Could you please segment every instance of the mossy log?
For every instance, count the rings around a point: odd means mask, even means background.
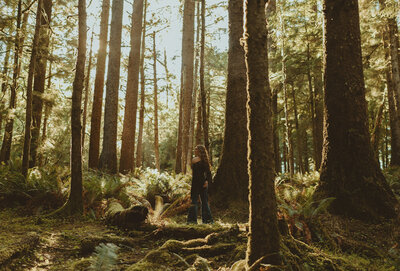
[[[173,216],[181,214],[187,211],[191,204],[190,196],[188,194],[188,196],[175,200],[172,204],[168,206],[168,208],[163,211],[161,215],[161,218],[173,217]]]
[[[147,207],[140,205],[133,206],[127,209],[124,208],[119,202],[115,201],[111,201],[108,206],[106,213],[105,212],[106,223],[127,229],[138,228],[146,219],[148,215],[148,211]]]
[[[3,270],[3,266],[4,268],[9,262],[18,257],[29,252],[35,248],[38,245],[39,241],[39,236],[36,232],[31,232],[16,242],[11,244],[10,246],[3,247],[2,245],[0,248],[0,269]]]
[[[122,245],[125,246],[130,247],[134,247],[138,244],[138,240],[126,237],[120,237],[116,235],[107,235],[105,236],[91,236],[84,238],[81,242],[80,254],[83,255],[87,255],[92,253],[99,244],[104,243],[104,244],[108,243],[112,243],[118,246]]]

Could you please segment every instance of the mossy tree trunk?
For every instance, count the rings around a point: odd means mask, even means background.
[[[265,0],[244,1],[244,44],[247,73],[247,90],[248,146],[249,197],[250,207],[248,244],[246,259],[248,268],[257,262],[278,265],[282,263],[279,255],[280,245],[280,239],[277,221],[277,208],[274,184],[275,175],[274,170],[271,97],[268,74],[267,30],[265,20]]]
[[[93,97],[91,120],[90,136],[89,149],[89,168],[98,168],[99,161],[100,145],[100,135],[101,125],[102,111],[103,99],[104,83],[105,69],[107,53],[107,47],[108,27],[110,7],[110,0],[103,0],[100,25],[99,48],[96,67],[95,83]]]
[[[26,33],[26,28],[30,11],[29,10],[24,13],[22,19],[22,0],[20,0],[18,3],[15,40],[14,47],[14,56],[13,77],[11,86],[10,91],[9,110],[5,127],[3,140],[0,152],[0,162],[8,163],[10,159],[13,134],[14,122],[14,111],[16,107],[17,99],[17,95],[18,81],[20,73],[21,67],[21,60],[23,49]]]
[[[87,35],[86,10],[86,0],[79,0],[78,8],[79,24],[78,56],[77,60],[75,77],[73,85],[71,117],[72,144],[71,149],[71,185],[69,197],[67,202],[61,210],[66,214],[79,214],[83,213],[82,182],[82,135],[81,137],[82,129],[81,123],[82,95],[84,84],[85,72],[86,50]]]
[[[112,5],[112,16],[110,32],[110,45],[107,77],[105,106],[103,136],[103,147],[99,163],[99,168],[110,172],[111,173],[117,173],[117,137],[118,115],[118,99],[120,72],[122,28],[123,8],[124,0],[113,0]]]
[[[222,155],[220,159],[220,163],[214,178],[214,183],[210,189],[210,193],[217,204],[225,205],[231,202],[241,201],[245,207],[247,205],[248,195],[247,151],[247,138],[248,138],[246,125],[247,121],[246,116],[246,103],[247,99],[246,86],[246,69],[243,48],[240,43],[243,32],[243,1],[237,0],[230,0],[228,5],[229,19],[229,36],[228,69],[225,120],[224,140],[222,150]]]
[[[32,136],[31,140],[30,161],[30,167],[36,166],[37,155],[37,151],[40,145],[39,137],[43,111],[43,94],[45,90],[47,61],[49,57],[49,49],[51,29],[50,27],[52,11],[53,1],[51,0],[44,0],[42,5],[43,9],[41,13],[38,47],[37,52],[36,65],[34,77],[32,108],[32,128],[31,132]]]
[[[400,164],[400,127],[399,116],[396,109],[395,102],[394,90],[392,78],[392,73],[390,59],[390,52],[388,43],[389,39],[388,31],[385,29],[383,32],[383,39],[382,39],[385,52],[385,58],[387,65],[385,68],[387,90],[389,110],[389,118],[391,138],[391,156],[390,165],[394,166]]]
[[[365,96],[365,87],[363,74],[358,4],[358,0],[324,0],[325,29],[325,65],[324,70],[325,102],[325,120],[323,158],[321,169],[320,183],[314,196],[317,199],[332,197],[336,198],[330,206],[330,212],[365,220],[374,220],[382,217],[392,218],[397,215],[398,202],[386,181],[373,155],[368,128],[367,111]]]
[[[41,15],[43,2],[42,0],[38,0],[37,6],[36,19],[35,29],[34,36],[32,42],[31,56],[30,61],[28,73],[26,95],[26,110],[24,142],[23,150],[22,163],[22,173],[26,179],[28,173],[31,142],[31,135],[32,113],[32,107],[33,85],[33,80],[36,66],[37,50],[39,42],[40,29],[41,19]]]

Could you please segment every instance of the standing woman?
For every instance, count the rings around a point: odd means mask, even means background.
[[[192,203],[189,209],[188,218],[187,222],[190,223],[197,224],[197,217],[198,199],[200,194],[202,208],[202,223],[213,223],[211,212],[208,203],[208,196],[207,192],[208,188],[208,182],[212,180],[210,168],[211,168],[208,155],[206,148],[202,145],[195,146],[195,156],[192,161],[192,178],[191,195],[191,199]]]

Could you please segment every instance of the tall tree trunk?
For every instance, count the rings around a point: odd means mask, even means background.
[[[204,141],[204,145],[210,155],[210,159],[212,157],[209,144],[209,118],[208,120],[209,114],[206,108],[206,94],[204,82],[205,56],[205,0],[202,0],[201,19],[202,30],[201,33],[201,39],[200,62],[200,88],[202,108],[202,124]]]
[[[383,112],[386,98],[384,93],[384,97],[382,102],[377,111],[376,117],[374,123],[372,131],[371,139],[371,143],[375,157],[379,165],[379,146],[380,141],[381,127],[383,116]]]
[[[297,106],[295,91],[293,84],[292,86],[292,94],[294,113],[295,122],[297,137],[296,136],[297,146],[297,159],[298,159],[297,163],[299,167],[301,173],[304,174],[305,172],[305,170],[303,160],[303,141],[302,143],[303,136],[302,132],[300,129]]]
[[[387,65],[385,68],[386,82],[388,93],[389,117],[390,122],[391,142],[391,155],[390,166],[396,166],[400,165],[400,120],[398,112],[398,108],[396,106],[396,101],[394,92],[394,86],[392,78],[391,60],[390,56],[389,39],[389,34],[386,28],[383,32],[383,38],[382,40],[385,52],[385,58]]]
[[[182,73],[183,81],[182,79],[183,86],[182,90],[183,94],[183,112],[182,125],[183,129],[182,134],[182,162],[181,160],[183,173],[186,173],[186,165],[189,142],[189,136],[191,112],[193,85],[194,56],[194,26],[195,0],[185,0],[184,3],[183,26],[182,41]]]
[[[28,73],[27,85],[26,96],[26,110],[25,127],[24,142],[22,162],[22,174],[26,179],[28,171],[29,165],[30,148],[31,138],[31,134],[32,112],[32,101],[33,83],[33,79],[35,71],[36,62],[40,31],[41,17],[43,1],[42,0],[38,0],[36,16],[35,32],[33,37],[31,55]]]
[[[324,69],[325,99],[325,118],[323,159],[321,170],[320,183],[314,195],[316,199],[331,197],[335,198],[329,208],[331,212],[369,221],[383,217],[390,218],[397,216],[398,202],[386,181],[374,157],[370,142],[370,137],[368,129],[367,108],[365,97],[365,87],[363,74],[358,4],[358,0],[324,0],[325,29],[325,65]]]
[[[243,1],[237,0],[231,0],[228,2],[229,24],[229,38],[228,67],[225,122],[224,139],[220,161],[214,180],[214,184],[210,188],[210,193],[217,202],[215,204],[226,205],[230,202],[239,201],[242,205],[246,206],[248,202],[248,186],[247,157],[247,128],[246,105],[247,98],[246,87],[246,69],[243,48],[240,43],[243,32]]]
[[[166,49],[164,49],[164,61],[163,65],[165,69],[166,83],[166,107],[168,110],[169,106],[169,91],[171,83],[170,80],[170,75],[167,64],[167,58]]]
[[[22,8],[22,0],[19,0],[18,5],[17,17],[16,30],[14,56],[14,66],[12,84],[10,90],[9,110],[5,127],[4,135],[2,144],[0,152],[0,162],[8,163],[10,159],[12,140],[13,135],[14,119],[14,111],[16,107],[17,97],[16,91],[18,86],[18,80],[21,68],[21,62],[20,60],[22,56],[23,48],[26,32],[26,27],[29,15],[29,11],[25,11],[22,21],[22,26],[21,28]]]
[[[291,129],[291,125],[289,119],[288,97],[287,82],[286,60],[285,37],[285,26],[284,11],[282,6],[280,12],[280,16],[282,36],[281,46],[282,68],[283,79],[282,80],[282,84],[284,95],[284,101],[285,123],[285,139],[287,147],[287,157],[289,173],[291,177],[294,175],[294,159],[293,150]]]
[[[142,31],[143,9],[143,0],[135,0],[133,8],[131,34],[131,48],[128,67],[128,78],[125,102],[125,110],[122,135],[122,140],[119,172],[123,173],[127,173],[133,170],[135,165],[134,160],[135,145],[136,123],[137,110],[139,77],[141,41]]]
[[[11,49],[12,43],[8,41],[6,49],[6,54],[4,58],[4,64],[2,74],[2,80],[1,91],[3,98],[8,88],[8,76],[9,60],[11,52]],[[3,117],[5,109],[5,104],[2,100],[0,106],[0,132],[2,128]]]
[[[107,77],[106,92],[105,108],[103,132],[103,146],[99,162],[99,168],[110,172],[111,173],[117,173],[117,137],[118,115],[118,98],[119,86],[120,72],[122,28],[123,8],[124,0],[113,0],[112,5],[112,16],[110,34],[110,45]]]
[[[191,160],[193,151],[194,139],[194,133],[196,124],[195,117],[196,113],[196,109],[198,82],[199,59],[199,39],[201,28],[200,2],[198,2],[196,7],[197,11],[196,17],[197,19],[196,39],[195,44],[196,45],[195,50],[195,58],[194,75],[193,92],[191,108],[191,114],[190,129],[189,133],[190,133],[188,150],[186,167],[190,169],[192,161]]]
[[[37,155],[37,151],[39,147],[39,138],[43,106],[43,95],[45,88],[47,62],[49,55],[50,27],[52,11],[52,0],[43,0],[43,11],[41,12],[38,48],[37,53],[36,67],[35,67],[32,106],[32,128],[31,135],[32,133],[30,156],[30,167],[34,167],[36,165]]]
[[[92,58],[93,38],[93,32],[92,32],[90,45],[89,58],[87,69],[87,71],[85,81],[85,85],[84,92],[85,90],[84,105],[83,109],[82,126],[82,151],[84,151],[85,143],[86,128],[87,116],[89,98],[91,94],[90,93],[90,74],[92,66]]]
[[[140,71],[140,85],[141,91],[140,98],[141,100],[139,114],[139,126],[138,139],[136,155],[136,167],[138,168],[142,166],[143,146],[142,142],[143,140],[144,121],[145,103],[145,80],[144,65],[144,61],[145,55],[144,55],[146,47],[145,48],[146,26],[147,0],[144,0],[143,24],[142,28],[143,28],[141,48]],[[166,66],[166,53],[165,55],[165,68]],[[167,67],[166,70],[167,72]]]
[[[81,122],[82,94],[84,86],[86,54],[87,31],[86,16],[86,0],[79,0],[78,5],[79,13],[79,30],[78,53],[74,83],[73,84],[71,115],[71,131],[72,135],[71,154],[71,187],[69,196],[67,202],[59,211],[68,215],[73,214],[80,214],[83,212],[82,181],[82,138],[81,134],[82,130]]]
[[[182,172],[182,162],[183,134],[183,130],[182,132],[183,126],[183,73],[181,70],[181,84],[179,96],[179,116],[178,121],[177,142],[176,153],[175,158],[176,156],[175,163],[175,173],[178,174]]]
[[[153,32],[153,61],[154,59],[153,65],[153,69],[154,77],[153,81],[154,89],[154,142],[155,160],[155,164],[156,168],[160,173],[160,162],[159,145],[159,141],[158,120],[158,97],[157,76],[157,72],[156,68],[157,62],[156,41],[156,34],[157,33]]]
[[[41,139],[39,141],[39,145],[44,145],[47,137],[47,125],[50,115],[53,104],[53,102],[45,99],[44,104],[44,117],[42,131]],[[50,91],[51,87],[52,71],[52,66],[53,60],[52,58],[53,46],[50,54],[49,69],[47,85],[47,91]],[[42,167],[44,163],[43,159],[44,157],[43,152],[38,152],[37,157],[37,164]]]
[[[276,173],[280,173],[282,171],[281,167],[281,163],[279,145],[279,134],[278,123],[279,119],[278,104],[278,90],[274,88],[272,96],[272,104],[273,124],[273,138],[274,136],[273,145],[274,149],[275,165],[275,171]]]
[[[95,84],[94,89],[92,109],[91,120],[90,140],[89,147],[89,168],[93,169],[98,168],[99,161],[100,145],[100,134],[102,114],[103,95],[104,87],[104,83],[105,69],[107,53],[107,47],[108,27],[110,7],[110,0],[103,0],[102,7],[100,27],[99,46],[96,69]]]
[[[265,22],[265,0],[244,1],[244,44],[247,72],[247,88],[248,100],[247,104],[248,132],[248,147],[249,197],[250,206],[249,227],[249,234],[246,258],[246,269],[254,265],[258,266],[262,263],[277,265],[281,264],[281,259],[279,255],[280,245],[280,238],[277,223],[277,207],[274,184],[275,175],[274,170],[271,97],[268,75],[267,30]]]

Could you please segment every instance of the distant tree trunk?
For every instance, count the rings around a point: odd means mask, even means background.
[[[89,55],[89,59],[88,63],[86,76],[85,81],[85,85],[84,89],[85,93],[84,102],[83,112],[82,123],[82,151],[84,151],[85,143],[86,128],[87,116],[89,98],[91,94],[90,93],[90,74],[92,66],[92,58],[93,38],[93,31],[92,33],[90,47]]]
[[[329,208],[331,212],[369,221],[381,218],[392,218],[397,216],[398,202],[386,181],[374,157],[370,142],[370,137],[368,129],[367,111],[362,63],[358,0],[324,0],[325,20],[324,28],[325,42],[325,65],[324,69],[325,95],[325,118],[323,159],[321,170],[320,183],[314,195],[316,199],[331,197],[335,198]]]
[[[280,12],[280,17],[282,29],[281,28],[282,34],[281,48],[282,66],[282,73],[283,75],[282,84],[284,95],[284,101],[285,123],[285,139],[287,147],[287,157],[289,173],[291,177],[294,175],[294,159],[293,150],[291,129],[291,125],[289,119],[288,96],[287,83],[286,58],[285,45],[286,47],[285,40],[285,25],[284,12],[282,9]]]
[[[126,91],[124,120],[123,124],[121,152],[119,172],[123,173],[127,173],[133,170],[135,165],[134,161],[136,125],[138,94],[140,59],[142,29],[143,11],[143,0],[135,0],[133,8],[131,32],[131,49],[129,57],[128,72],[128,79]]]
[[[28,173],[30,152],[31,136],[32,110],[32,103],[33,81],[33,77],[34,77],[39,39],[40,31],[41,17],[43,1],[42,0],[38,0],[36,16],[36,20],[35,29],[34,35],[32,43],[31,55],[28,73],[27,85],[26,94],[26,110],[25,127],[24,142],[22,162],[22,175],[26,178]]]
[[[39,140],[39,144],[41,145],[45,143],[47,136],[47,125],[49,117],[51,112],[52,106],[53,106],[51,101],[45,100],[44,103],[44,117],[42,131],[41,139]],[[50,54],[49,69],[47,85],[47,90],[48,92],[51,88],[52,70],[52,65],[53,61],[51,55],[52,57],[52,51]],[[43,166],[43,152],[38,152],[37,157],[37,163],[39,166]]]
[[[183,94],[183,115],[182,122],[183,126],[182,141],[182,162],[181,160],[183,173],[186,173],[186,165],[189,142],[189,134],[190,126],[192,97],[193,87],[194,53],[194,24],[195,2],[194,0],[185,0],[184,3],[183,26],[182,41],[182,71],[183,81],[182,79],[183,86],[182,90]]]
[[[305,170],[303,160],[303,145],[302,136],[303,136],[299,123],[297,105],[295,91],[293,84],[292,87],[292,94],[294,113],[295,122],[297,137],[296,139],[297,143],[297,159],[298,159],[297,163],[299,167],[301,173],[304,174],[305,172]]]
[[[29,14],[28,10],[24,15],[22,21],[22,26],[21,28],[22,8],[22,0],[19,0],[18,6],[15,41],[14,58],[14,66],[12,84],[10,90],[9,111],[5,128],[3,140],[0,152],[0,162],[8,163],[10,159],[12,140],[13,135],[14,119],[14,111],[16,107],[16,101],[17,97],[16,92],[18,85],[18,80],[20,72],[21,67],[21,63],[20,59],[22,55],[24,42],[26,33],[26,27]]]
[[[284,103],[285,123],[285,140],[287,148],[287,156],[288,168],[291,178],[294,174],[294,161],[293,152],[291,124],[290,123],[289,118],[288,97],[287,85],[284,81],[283,85],[284,95]],[[286,68],[282,68],[284,69],[284,74],[286,74]],[[283,63],[282,67],[285,67],[285,63]],[[283,76],[286,77],[286,75]],[[286,81],[286,79],[283,80]]]
[[[181,70],[181,84],[179,98],[179,109],[178,128],[176,153],[175,166],[175,173],[178,174],[182,172],[182,147],[183,141],[182,143],[183,137],[183,130],[182,132],[183,124],[183,73]]]
[[[226,102],[225,122],[224,139],[220,161],[212,186],[210,186],[210,193],[216,203],[223,206],[231,202],[240,201],[245,207],[248,203],[248,186],[247,157],[247,128],[246,105],[247,100],[246,83],[246,68],[243,48],[240,43],[243,33],[243,1],[237,0],[231,0],[228,2],[229,24],[229,37],[228,68]]]
[[[167,110],[169,107],[169,98],[170,80],[170,74],[168,70],[167,62],[167,58],[166,49],[164,49],[164,61],[163,65],[165,69],[166,83],[166,104]]]
[[[12,43],[8,41],[6,49],[6,54],[4,58],[4,64],[2,74],[3,78],[2,81],[1,92],[4,97],[8,87],[8,76],[9,60],[11,51],[11,47]],[[5,108],[5,105],[3,101],[1,101],[0,108],[0,130],[2,129],[3,117],[4,112]]]
[[[153,65],[153,69],[154,77],[153,81],[154,87],[154,142],[155,160],[155,164],[156,168],[160,173],[160,162],[159,145],[159,141],[158,120],[158,97],[157,76],[157,72],[156,68],[157,62],[156,41],[155,36],[156,38],[156,34],[157,33],[153,32],[153,61],[154,59]]]
[[[197,100],[197,106],[196,104],[197,110],[197,120],[196,124],[195,141],[195,145],[199,145],[202,144],[202,114],[201,97],[201,93],[199,90]]]
[[[36,166],[37,155],[37,151],[39,147],[39,138],[42,115],[43,107],[43,94],[45,90],[46,74],[46,68],[49,55],[50,32],[50,27],[53,3],[52,0],[43,0],[43,11],[41,12],[39,36],[36,65],[35,69],[34,78],[32,108],[32,128],[31,132],[32,136],[31,140],[30,161],[30,167]]]
[[[274,168],[271,100],[271,96],[268,78],[267,28],[265,22],[265,0],[257,1],[244,1],[244,43],[248,81],[247,88],[248,98],[247,107],[248,127],[248,147],[249,193],[250,210],[249,223],[249,232],[246,259],[247,270],[255,263],[257,267],[262,263],[277,265],[281,265],[281,259],[279,255],[280,245],[277,217],[277,207],[274,184],[275,175]]]
[[[281,168],[281,163],[279,145],[279,134],[278,123],[279,119],[278,106],[278,90],[274,88],[272,95],[272,101],[273,131],[273,138],[274,136],[273,143],[274,150],[275,164],[275,172],[277,173],[281,173],[282,169]]]
[[[385,102],[386,96],[385,98],[385,94],[382,102],[377,111],[376,117],[374,123],[372,131],[371,139],[371,143],[376,159],[379,165],[379,153],[380,133],[383,115],[383,113]]]
[[[142,144],[143,138],[144,123],[145,101],[145,80],[144,65],[144,61],[145,55],[144,55],[146,47],[145,48],[146,26],[147,0],[144,1],[143,24],[142,28],[143,28],[141,48],[140,69],[140,85],[141,91],[140,98],[141,100],[139,114],[139,126],[138,139],[136,155],[136,167],[138,168],[142,166],[143,146],[143,142]],[[166,60],[166,54],[165,56],[165,62]],[[166,61],[165,64],[166,67]]]
[[[390,60],[390,51],[388,43],[389,39],[388,32],[384,30],[383,33],[383,39],[382,39],[384,47],[385,53],[385,58],[387,65],[385,69],[387,90],[388,90],[389,117],[390,124],[391,140],[391,158],[390,165],[393,166],[400,165],[400,121],[399,117],[398,110],[396,110],[393,81],[392,80],[392,72]]]
[[[205,0],[202,0],[201,19],[202,30],[201,33],[201,39],[200,62],[200,91],[201,95],[202,113],[202,124],[204,141],[204,145],[209,153],[210,155],[210,160],[212,156],[210,148],[209,139],[209,112],[207,112],[206,101],[206,93],[204,84],[205,54]]]
[[[190,169],[192,161],[191,160],[193,151],[194,139],[194,133],[195,129],[196,121],[195,122],[196,109],[198,82],[199,59],[199,36],[201,29],[201,25],[200,2],[198,2],[197,5],[197,16],[196,14],[197,22],[196,38],[195,45],[196,45],[195,52],[195,57],[194,76],[193,91],[191,108],[191,112],[190,131],[189,144],[187,158],[188,156],[187,161],[186,167]]]
[[[72,135],[71,158],[71,187],[69,196],[67,201],[60,211],[63,211],[66,215],[75,214],[80,214],[83,212],[82,181],[82,138],[81,134],[82,130],[81,121],[81,116],[82,94],[84,86],[85,70],[87,33],[86,14],[86,0],[79,0],[78,4],[79,14],[79,31],[78,54],[75,77],[73,85],[71,116],[71,129]]]
[[[110,0],[103,0],[102,7],[100,27],[99,46],[97,61],[95,82],[92,107],[91,122],[90,138],[89,149],[89,168],[93,169],[98,168],[99,161],[100,145],[100,135],[102,111],[104,84],[105,69],[107,53],[107,46],[108,28],[110,5]]]
[[[103,136],[103,146],[98,168],[111,172],[109,173],[117,173],[117,137],[118,115],[118,98],[119,86],[120,72],[122,28],[123,7],[124,1],[122,0],[113,0],[112,5],[112,16],[110,34],[110,45],[107,77],[104,121]]]

